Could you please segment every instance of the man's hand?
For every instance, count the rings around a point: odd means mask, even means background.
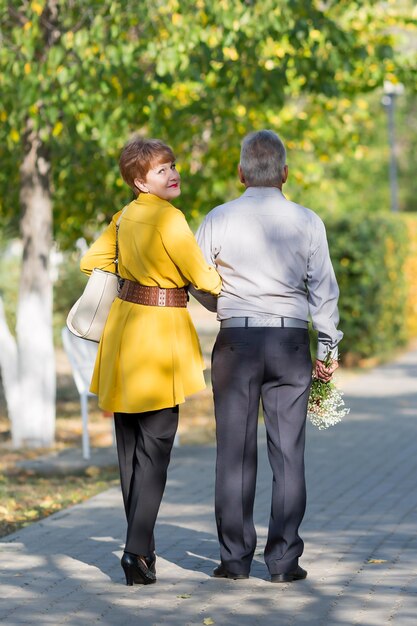
[[[314,376],[319,379],[325,382],[329,382],[331,379],[334,372],[338,367],[338,361],[330,358],[330,363],[326,366],[324,362],[317,359],[315,365]]]

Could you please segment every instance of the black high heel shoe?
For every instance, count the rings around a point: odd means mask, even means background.
[[[143,585],[151,584],[156,582],[155,567],[155,558],[145,559],[146,565],[139,556],[126,552],[125,551],[121,559],[121,565],[124,571],[126,579],[126,585],[131,586],[134,584],[145,584]]]
[[[154,551],[150,557],[145,557],[145,561],[150,571],[155,574],[156,572],[156,555]]]

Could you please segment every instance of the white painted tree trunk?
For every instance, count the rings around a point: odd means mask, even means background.
[[[18,371],[18,364],[17,345],[15,340],[8,327],[4,311],[3,301],[0,297],[0,365],[2,376],[2,380],[5,393],[7,409],[9,417],[12,423],[17,417],[19,413],[19,401],[20,395]],[[13,444],[16,448],[16,443],[13,439]]]
[[[46,447],[53,444],[55,433],[55,366],[52,325],[52,283],[49,270],[49,260],[52,241],[52,208],[49,177],[50,164],[46,149],[37,132],[28,124],[25,139],[25,156],[21,169],[21,191],[20,198],[22,210],[21,226],[23,246],[23,256],[15,341],[8,328],[3,314],[0,318],[0,337],[2,349],[0,358],[7,405],[11,422],[13,446],[18,447]]]

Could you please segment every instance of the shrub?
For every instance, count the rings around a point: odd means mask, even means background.
[[[402,214],[402,218],[405,222],[408,232],[408,252],[404,269],[408,287],[406,311],[406,328],[409,339],[413,339],[417,338],[417,214]]]
[[[326,224],[330,250],[341,293],[339,302],[340,318],[340,327],[344,334],[344,338],[340,348],[341,358],[347,365],[357,364],[360,360],[370,358],[382,359],[395,349],[406,344],[409,338],[409,328],[406,322],[409,289],[405,268],[409,252],[409,239],[407,226],[403,218],[396,214],[383,213],[368,215],[352,214],[326,220]]]

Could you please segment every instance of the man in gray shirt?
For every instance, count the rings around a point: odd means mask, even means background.
[[[309,316],[319,335],[315,374],[327,382],[337,367],[337,346],[343,335],[337,328],[339,291],[330,258],[323,222],[313,211],[287,200],[281,191],[288,175],[285,148],[278,136],[269,129],[249,134],[243,141],[238,176],[247,189],[241,197],[213,209],[205,218],[197,233],[197,239],[208,262],[215,266],[222,278],[222,290],[217,302],[209,296],[193,291],[198,300],[211,310],[216,310],[221,326],[213,351],[212,376],[216,422],[217,445],[215,511],[220,548],[221,564],[212,572],[215,577],[239,579],[248,577],[256,543],[253,513],[257,465],[257,429],[259,404],[262,400],[267,437],[268,455],[273,474],[272,505],[264,557],[273,582],[290,582],[305,578],[308,573],[297,564],[304,547],[298,531],[305,512],[306,498],[304,459],[306,413],[312,373],[308,329]],[[332,358],[330,367],[323,362],[329,352]]]

